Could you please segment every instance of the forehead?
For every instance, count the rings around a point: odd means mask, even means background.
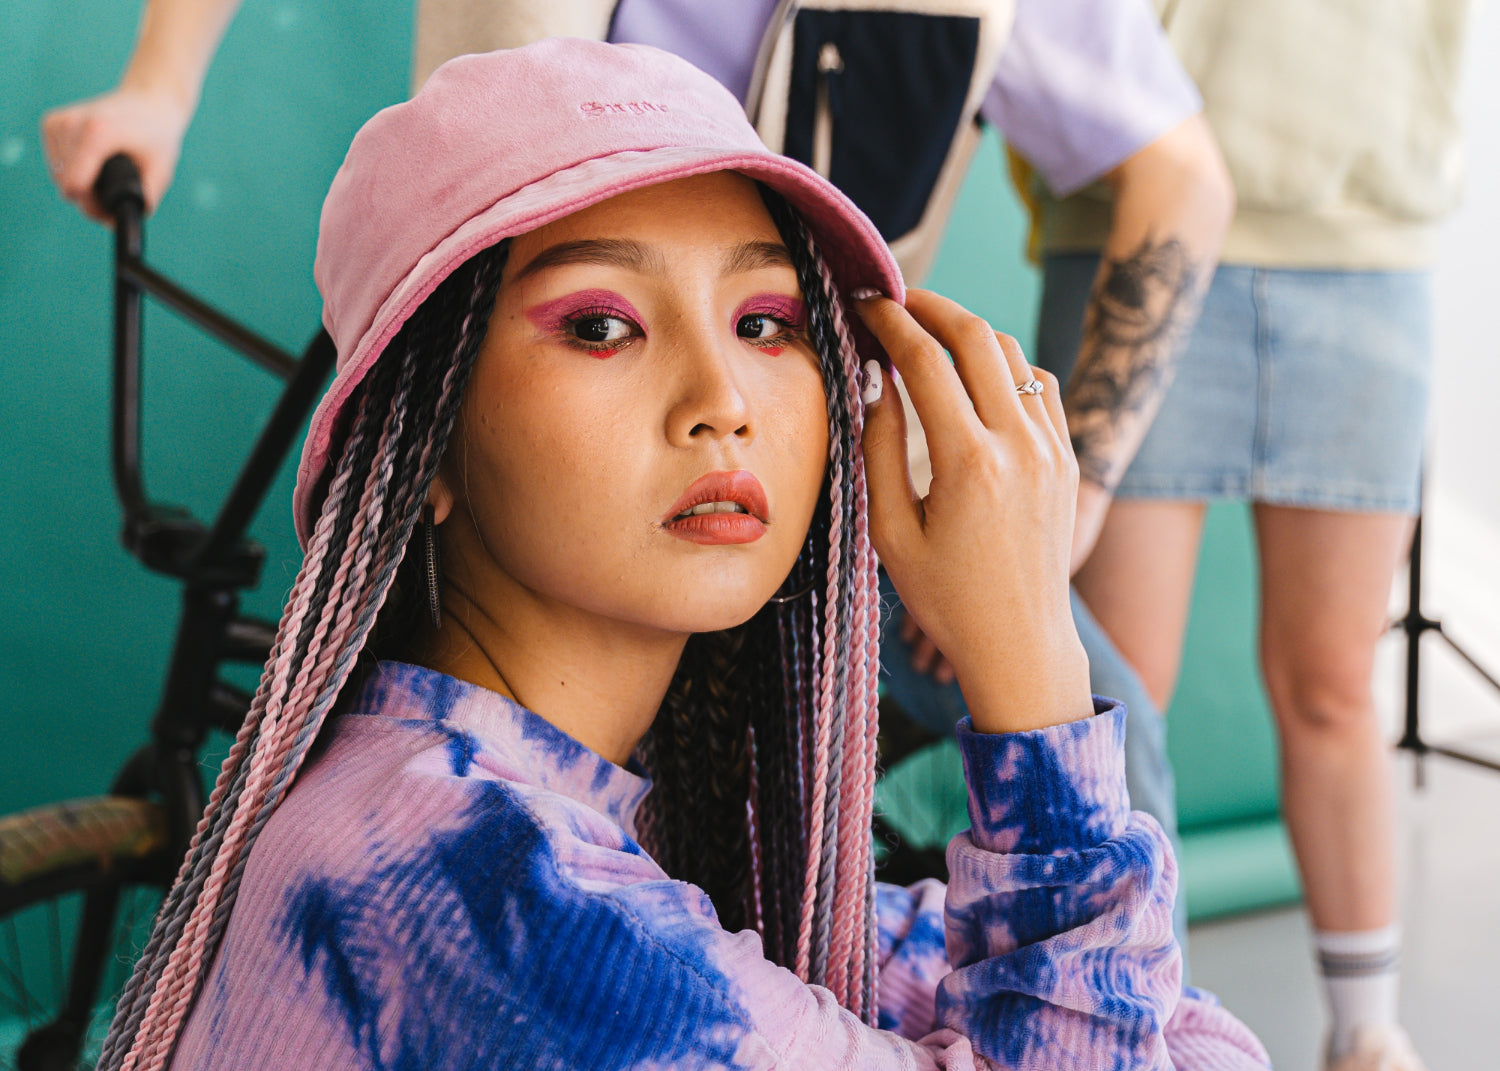
[[[623,193],[575,212],[513,240],[512,260],[519,268],[544,249],[566,242],[628,239],[671,251],[674,256],[688,255],[697,250],[709,255],[745,242],[773,242],[780,246],[781,239],[754,181],[736,172],[723,171],[675,180]]]

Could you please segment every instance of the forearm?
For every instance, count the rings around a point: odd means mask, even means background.
[[[224,32],[243,0],[148,0],[141,18],[136,46],[120,83],[121,88],[168,95],[189,115],[195,109],[206,72]]]
[[[1083,481],[1112,493],[1139,447],[1174,375],[1175,364],[1195,324],[1233,208],[1233,192],[1216,145],[1201,115],[1188,120],[1136,154],[1105,178],[1115,194],[1112,224],[1086,310],[1080,350],[1065,392],[1068,425]]]

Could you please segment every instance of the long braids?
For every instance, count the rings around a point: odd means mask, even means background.
[[[223,766],[191,848],[156,921],[149,942],[121,996],[98,1066],[103,1071],[154,1071],[165,1064],[224,933],[250,849],[299,768],[366,641],[401,560],[454,423],[467,378],[482,343],[503,271],[507,242],[476,255],[449,275],[413,314],[363,381],[317,524],[279,626],[277,638],[249,714]]]
[[[706,889],[727,929],[751,924],[761,932],[767,956],[813,983],[826,984],[844,1006],[872,1022],[874,1008],[872,817],[878,666],[875,560],[866,534],[858,360],[831,274],[803,222],[778,195],[762,192],[791,256],[808,309],[807,331],[820,363],[827,394],[830,448],[828,472],[808,540],[785,588],[797,596],[769,604],[747,623],[734,629],[692,637],[641,757],[658,781],[639,824],[642,839],[668,872]]]

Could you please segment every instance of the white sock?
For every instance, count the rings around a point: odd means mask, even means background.
[[[1375,930],[1346,932],[1314,931],[1314,940],[1331,1019],[1330,1056],[1335,1059],[1352,1047],[1355,1031],[1364,1025],[1396,1025],[1401,932],[1398,923]]]

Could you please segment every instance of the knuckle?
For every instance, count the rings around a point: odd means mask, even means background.
[[[929,336],[925,336],[921,339],[913,340],[909,352],[917,369],[923,372],[931,372],[937,370],[941,363],[947,363],[947,353],[938,342]]]
[[[991,349],[995,336],[994,328],[985,320],[974,314],[966,314],[955,327],[955,338],[965,349],[980,350]]]
[[[1007,481],[1007,470],[1020,459],[1010,458],[1003,461],[998,451],[982,443],[973,442],[966,445],[958,456],[958,463],[961,468],[976,485],[998,485]],[[1025,460],[1020,462],[1025,468]]]

